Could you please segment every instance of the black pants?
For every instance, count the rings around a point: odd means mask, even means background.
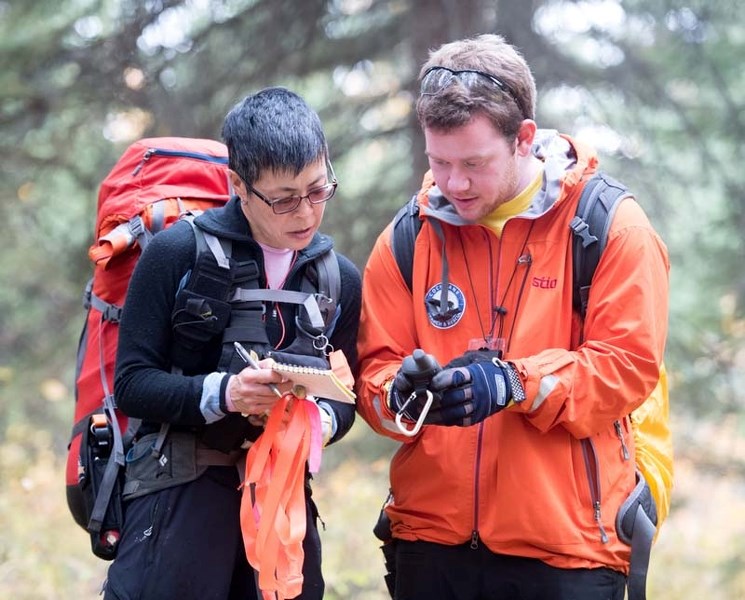
[[[624,600],[625,575],[607,568],[591,569],[560,569],[552,567],[539,560],[494,554],[482,542],[477,549],[470,548],[470,544],[449,546],[425,542],[409,542],[396,540],[396,577],[395,600]]]
[[[260,600],[253,570],[246,560],[239,521],[241,493],[238,489],[239,481],[236,467],[210,467],[207,472],[195,481],[135,499],[125,505],[124,529],[117,557],[109,568],[105,591],[105,600]],[[321,545],[316,523],[317,513],[311,499],[306,499],[308,526],[303,545],[304,552],[302,600],[319,600],[323,597],[324,585],[321,570]]]

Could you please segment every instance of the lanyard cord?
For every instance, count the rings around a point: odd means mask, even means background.
[[[507,349],[509,346],[509,339],[513,333],[517,315],[522,298],[529,268],[532,263],[532,258],[529,254],[525,254],[525,250],[535,222],[531,221],[529,228],[522,245],[521,249],[507,285],[505,289],[500,302],[494,309],[494,322],[500,316],[499,337],[503,336],[504,317],[508,311],[504,305],[506,298],[514,280],[519,266],[527,263],[528,267],[524,272],[523,278],[518,293],[518,297],[515,306],[515,313],[510,330],[509,338],[505,340]],[[499,242],[500,252],[500,264],[501,258],[502,240],[500,236]],[[492,330],[496,324],[492,323]]]
[[[457,231],[462,254],[465,265],[468,278],[472,293],[481,331],[482,336],[486,344],[488,338],[481,317],[480,308],[478,302],[478,297],[475,290],[468,260],[460,228]],[[488,261],[489,267],[488,272],[489,288],[491,291],[492,283],[492,266],[493,262],[492,247],[488,240],[488,234],[482,230],[484,234],[488,249]],[[494,322],[492,322],[492,330],[489,334],[493,333]]]
[[[469,282],[476,307],[479,324],[484,341],[488,345],[489,340],[493,337],[496,324],[499,319],[498,338],[502,338],[504,325],[504,317],[507,313],[504,303],[515,278],[519,266],[524,264],[528,266],[524,271],[518,292],[517,301],[515,307],[515,315],[512,321],[509,336],[505,341],[507,351],[516,323],[516,318],[523,296],[530,266],[532,265],[532,256],[525,252],[535,221],[531,221],[528,231],[523,242],[516,262],[504,291],[500,303],[495,305],[495,301],[498,296],[498,289],[501,261],[502,239],[499,237],[499,258],[497,262],[496,283],[492,282],[493,262],[492,244],[488,242],[488,235],[484,231],[488,247],[488,273],[492,319],[488,336],[485,330],[482,320],[474,285],[466,252],[460,229],[458,229],[458,236]]]
[[[525,264],[527,265],[524,271],[523,278],[518,292],[518,296],[516,305],[515,318],[517,315],[517,311],[521,303],[530,268],[532,264],[532,256],[529,254],[521,254],[518,258],[517,264]],[[505,352],[509,351],[510,344],[515,327],[517,319],[513,318],[509,334],[507,338]],[[501,333],[501,326],[500,331]]]

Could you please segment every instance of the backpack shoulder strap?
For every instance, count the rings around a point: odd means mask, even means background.
[[[341,293],[341,279],[338,258],[332,248],[315,259],[315,263],[318,276],[318,292],[333,302],[334,308],[338,305]]]
[[[338,257],[332,248],[317,259],[317,267],[319,283],[319,291],[321,295],[326,297],[329,301],[326,307],[326,336],[330,337],[336,322],[341,293],[341,278]]]
[[[632,196],[623,184],[603,173],[597,173],[585,183],[577,208],[576,213],[569,225],[574,235],[573,242],[573,306],[584,319],[588,301],[591,282],[603,251],[606,245],[609,228],[620,200]]]
[[[298,328],[307,334],[313,336],[323,335],[328,339],[334,329],[341,292],[341,276],[337,253],[332,248],[313,259],[312,266],[315,275],[309,276],[307,269],[303,276],[300,291],[294,291],[279,289],[263,289],[256,286],[256,274],[245,266],[243,274],[239,268],[236,273],[232,273],[230,259],[233,248],[230,240],[210,234],[196,225],[192,215],[182,217],[189,222],[193,229],[196,240],[196,253],[197,257],[190,281],[197,279],[206,270],[213,283],[218,282],[223,290],[233,290],[224,298],[231,306],[241,304],[245,310],[247,302],[259,305],[265,302],[276,302],[298,305],[304,308],[306,315],[297,322]],[[232,344],[226,344],[224,355],[221,360],[232,360],[233,353]],[[205,254],[210,254],[217,264],[217,269],[199,258]],[[259,335],[255,324],[249,328],[253,335]],[[230,285],[236,281],[242,282],[240,286],[234,289]],[[236,323],[231,320],[231,327],[237,327]],[[266,337],[264,332],[260,337]]]
[[[590,285],[601,256],[607,242],[607,237],[611,222],[620,200],[631,196],[626,186],[604,173],[597,173],[585,183],[575,216],[569,225],[574,234],[573,247],[573,302],[576,310],[584,317],[589,296]],[[422,224],[418,216],[419,206],[416,194],[395,214],[391,235],[391,246],[397,265],[409,289],[412,285],[413,257],[415,241]]]
[[[194,220],[198,213],[194,212],[190,212],[183,215],[181,218],[190,224],[194,233],[196,241],[196,252],[197,259],[194,263],[199,264],[199,256],[205,252],[210,251],[220,268],[226,271],[230,269],[229,259],[232,252],[232,244],[230,240],[217,237],[203,230],[195,224]]]
[[[418,217],[419,207],[416,193],[405,205],[400,208],[393,220],[393,225],[391,235],[391,245],[395,260],[407,286],[411,291],[412,285],[413,257],[415,240],[421,228],[422,223]]]

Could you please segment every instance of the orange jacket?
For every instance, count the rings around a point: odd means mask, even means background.
[[[415,248],[412,294],[402,279],[390,247],[390,226],[379,236],[365,269],[359,346],[358,411],[376,432],[402,442],[392,461],[390,476],[394,502],[388,509],[395,538],[453,544],[474,540],[497,553],[537,558],[559,568],[594,568],[602,565],[628,573],[629,548],[617,538],[615,524],[617,510],[634,486],[634,449],[628,416],[651,392],[658,381],[667,330],[668,264],[667,251],[637,202],[626,200],[618,207],[592,287],[584,330],[584,342],[578,346],[580,324],[572,309],[571,221],[585,180],[597,169],[597,157],[588,149],[567,137],[555,135],[534,146],[534,153],[545,160],[545,183],[528,210],[506,223],[500,240],[488,227],[463,223],[427,177],[420,197],[420,217],[426,214]],[[471,427],[426,426],[412,439],[399,434],[386,402],[387,386],[408,354],[419,347],[433,354],[442,365],[465,352],[470,339],[479,338],[490,328],[493,297],[506,311],[496,322],[507,344],[504,358],[518,368],[527,399]],[[425,300],[442,285],[442,244],[429,220],[440,219],[444,233],[451,301],[457,310],[443,323],[430,318]],[[594,457],[578,440],[589,436]]]

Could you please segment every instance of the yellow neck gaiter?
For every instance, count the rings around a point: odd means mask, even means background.
[[[501,236],[502,230],[507,220],[525,211],[530,205],[533,197],[540,187],[542,182],[543,172],[541,168],[535,177],[528,186],[521,191],[516,197],[500,205],[491,213],[483,218],[479,222],[493,230],[499,236]]]

